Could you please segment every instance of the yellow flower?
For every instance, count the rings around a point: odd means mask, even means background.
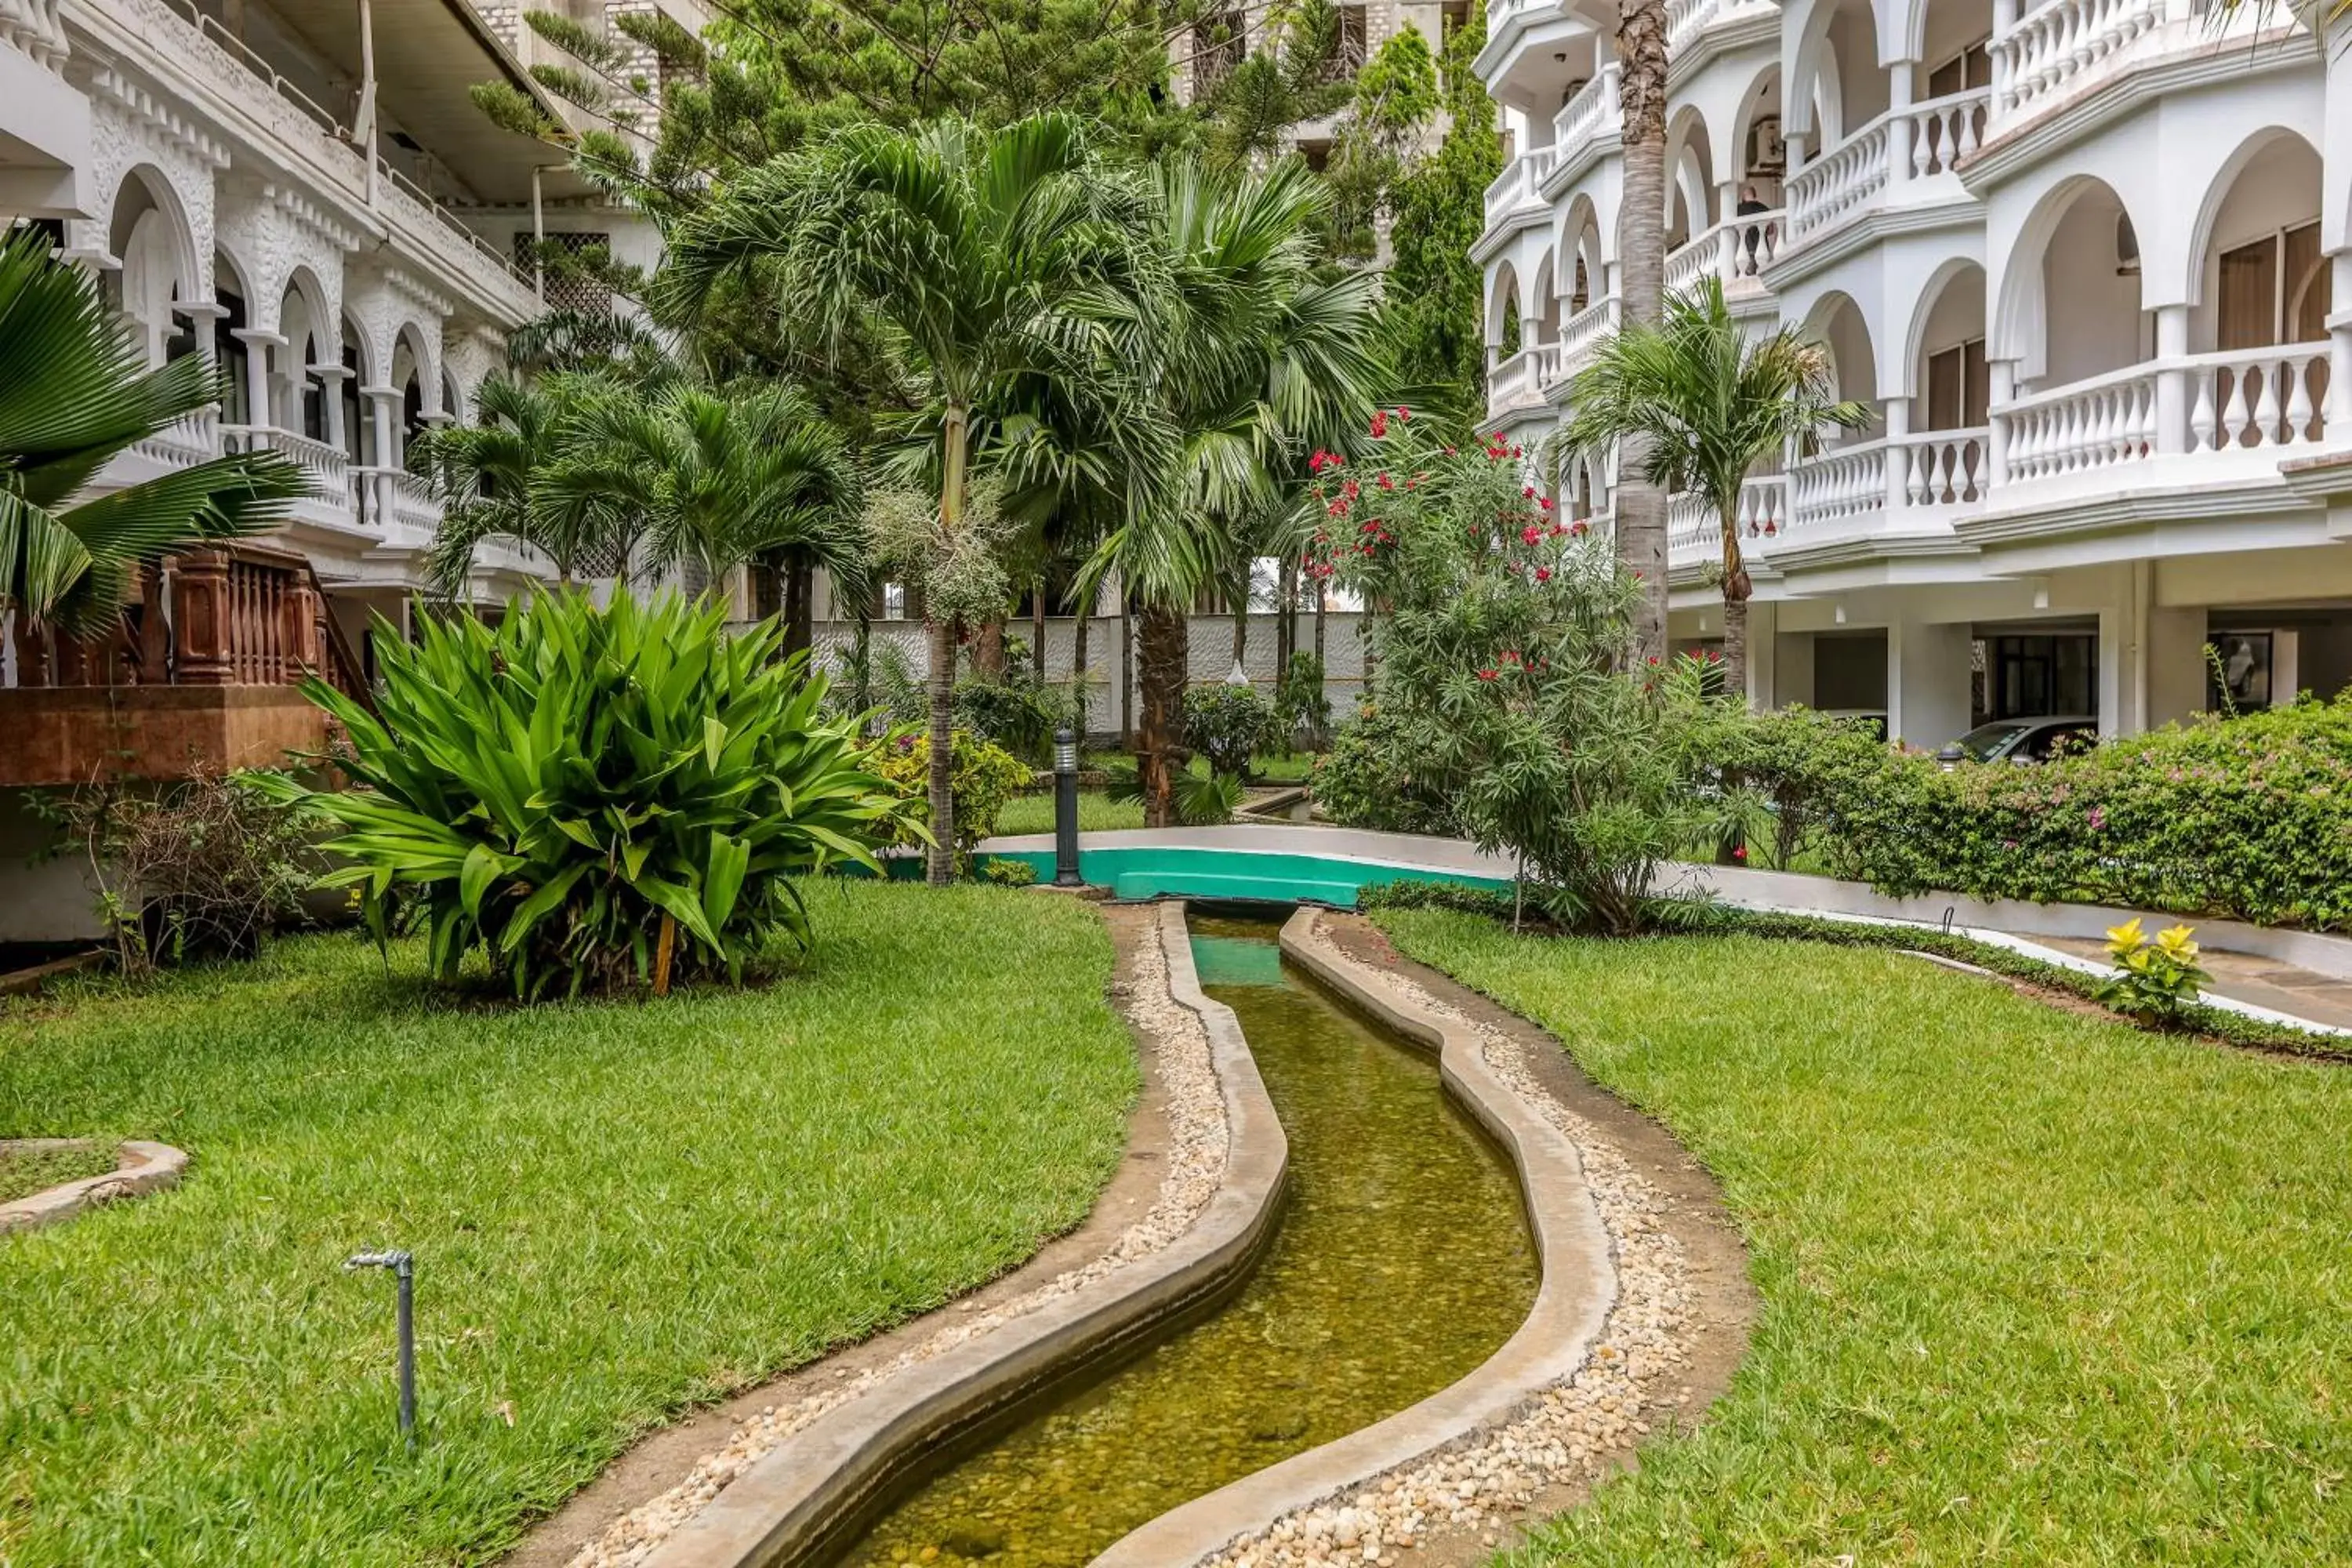
[[[2110,952],[2119,958],[2139,949],[2145,941],[2140,919],[2136,917],[2124,924],[2108,930],[2106,933]]]

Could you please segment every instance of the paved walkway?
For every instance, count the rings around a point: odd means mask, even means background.
[[[2213,977],[2207,993],[2341,1029],[2352,1030],[2352,982],[2258,955],[2210,948],[2203,952],[2202,964]],[[2104,942],[2077,938],[2044,937],[2046,944],[2097,962],[2107,959]]]
[[[2175,917],[2103,906],[1982,900],[1944,892],[1895,899],[1863,885],[1813,876],[1683,863],[1663,878],[1664,890],[1704,891],[1738,908],[1871,921],[1942,926],[2076,968],[2105,970],[2104,932],[2137,914],[2154,930],[2178,921]],[[2225,1006],[2323,1031],[2352,1031],[2352,939],[2216,920],[2192,921],[2215,981],[2207,994]],[[1217,827],[1122,830],[1081,835],[1081,850],[1181,848],[1314,858],[1418,872],[1508,880],[1512,863],[1461,840],[1305,824],[1251,823]],[[1000,851],[1052,849],[1053,838],[1046,835],[991,840],[983,848]]]

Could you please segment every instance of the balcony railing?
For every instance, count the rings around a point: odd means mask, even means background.
[[[2177,480],[2192,483],[2195,472],[2225,480],[2248,454],[2252,473],[2271,472],[2280,458],[2323,440],[2330,391],[2330,344],[2310,343],[2209,353],[2144,363],[2012,399],[1992,410],[1990,475],[1997,497],[2001,488],[2079,479],[2087,488],[2105,488],[2128,477],[2125,471],[2161,461],[2197,465]]]
[[[133,442],[131,450],[162,468],[175,468],[189,467],[222,455],[223,447],[217,407],[208,407],[183,416],[163,428]]]
[[[1488,376],[1488,407],[1492,413],[1510,408],[1539,405],[1543,401],[1543,387],[1557,377],[1560,347],[1557,342],[1530,344],[1499,362]]]
[[[1611,294],[1570,316],[1561,326],[1559,342],[1560,353],[1555,380],[1572,376],[1590,357],[1594,349],[1615,328],[1619,315],[1620,297]]]
[[[1799,462],[1790,478],[1788,514],[1780,528],[1800,537],[1811,534],[1949,522],[1952,508],[1973,508],[1986,499],[1990,479],[1990,432],[1977,428],[1912,433],[1841,447]]]
[[[1785,212],[1778,210],[1731,218],[1705,231],[1672,252],[1666,260],[1665,285],[1670,293],[1685,291],[1708,274],[1721,279],[1727,287],[1756,278],[1777,258],[1787,219]]]
[[[1793,174],[1784,185],[1790,243],[1805,242],[1890,200],[1902,200],[1901,186],[1950,173],[1982,142],[1990,89],[1978,89],[1884,113]]]
[[[1486,227],[1493,229],[1516,209],[1525,208],[1533,213],[1540,208],[1539,186],[1555,165],[1560,151],[1556,145],[1532,148],[1514,157],[1485,193]]]
[[[68,43],[61,15],[60,0],[0,0],[0,43],[12,46],[53,71],[62,66],[68,57]]]
[[[191,552],[141,572],[141,604],[128,607],[110,633],[84,640],[52,632],[29,637],[17,627],[16,685],[26,688],[151,686],[273,686],[295,684],[312,673],[362,702],[369,700],[362,664],[330,610],[324,589],[306,558],[247,542],[218,549]]]
[[[1622,110],[1619,89],[1622,70],[1621,63],[1613,59],[1604,63],[1599,74],[1585,84],[1554,116],[1554,144],[1559,162],[1574,162],[1590,141],[1621,128]]]
[[[1722,522],[1711,502],[1699,496],[1678,493],[1669,500],[1668,545],[1669,561],[1677,563],[1715,559],[1720,554]],[[1784,473],[1753,475],[1743,481],[1734,521],[1742,540],[1766,540],[1786,531],[1789,480]]]
[[[342,449],[328,442],[287,430],[247,426],[224,426],[221,431],[230,451],[274,449],[289,457],[303,472],[308,495],[313,500],[349,509],[353,505],[350,458]]]

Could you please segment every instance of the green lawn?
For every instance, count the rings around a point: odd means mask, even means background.
[[[285,942],[255,966],[188,973],[140,990],[91,981],[0,1011],[0,1133],[159,1137],[194,1157],[181,1187],[0,1245],[0,1559],[19,1568],[126,1563],[442,1563],[489,1557],[666,1415],[930,1306],[1001,1270],[1081,1217],[1118,1162],[1138,1075],[1129,1037],[1104,998],[1112,949],[1091,909],[998,889],[832,881],[808,889],[821,949],[808,971],[762,990],[525,1010],[436,999],[420,988],[420,949],[399,947],[388,975],[372,947],[347,935]],[[347,1253],[389,1245],[415,1250],[424,1446],[413,1459],[394,1440],[391,1281],[341,1272]]]
[[[1055,829],[1054,794],[1049,791],[1012,796],[1003,803],[997,820],[995,832],[1001,836],[1049,833]],[[1078,796],[1079,826],[1082,831],[1139,828],[1144,825],[1140,801],[1111,802],[1101,790],[1080,790]]]
[[[59,1185],[114,1171],[119,1162],[114,1148],[21,1150],[0,1148],[0,1204],[12,1202]]]
[[[1727,937],[1609,944],[1524,937],[1465,914],[1402,910],[1379,916],[1402,947],[1558,1032],[1592,1076],[1660,1118],[1719,1179],[1750,1244],[1763,1312],[1735,1386],[1696,1436],[1654,1444],[1637,1476],[1613,1482],[1511,1561],[1522,1564],[2342,1563],[2352,1561],[2352,1071],[2180,1043],[2056,1009],[1890,952]]]

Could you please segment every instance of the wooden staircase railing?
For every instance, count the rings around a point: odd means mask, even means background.
[[[142,572],[140,605],[129,607],[108,637],[81,640],[53,632],[17,637],[16,684],[26,687],[293,685],[313,672],[373,711],[363,665],[332,613],[325,589],[307,557],[261,544],[241,542],[226,547],[189,552]]]

